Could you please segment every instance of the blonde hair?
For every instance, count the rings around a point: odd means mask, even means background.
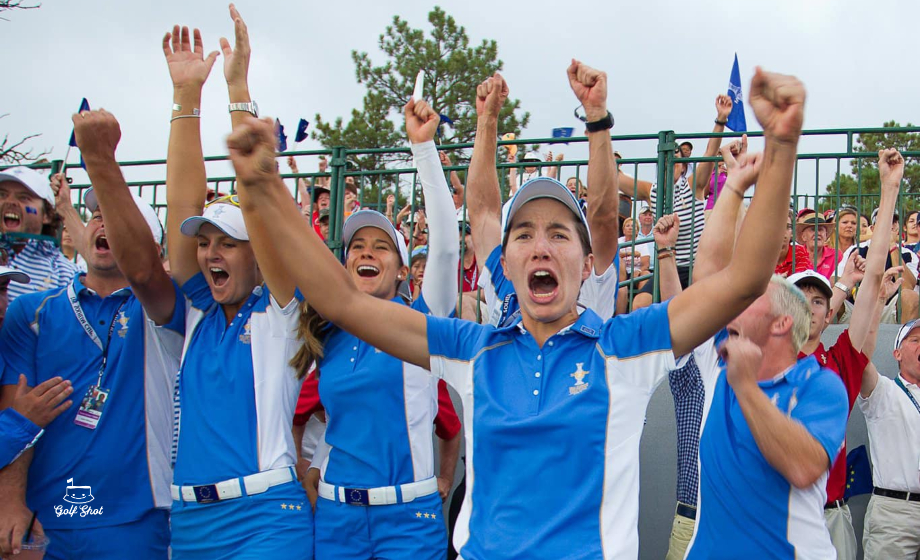
[[[321,316],[304,300],[299,303],[299,317],[297,337],[303,343],[289,363],[301,380],[305,378],[313,362],[318,362],[324,356],[323,341],[323,332],[329,323]]]
[[[792,341],[795,351],[799,352],[808,339],[812,314],[805,294],[796,286],[781,276],[773,274],[769,283],[775,287],[770,293],[771,307],[772,313],[777,316],[790,316],[793,322],[792,333]]]

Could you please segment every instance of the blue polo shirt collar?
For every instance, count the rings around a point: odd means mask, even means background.
[[[810,355],[800,360],[776,375],[772,379],[766,380],[758,381],[758,385],[762,388],[767,388],[774,387],[786,381],[786,377],[794,370],[804,373],[807,377],[813,374],[821,368],[818,362],[814,355]]]
[[[599,339],[604,321],[590,309],[586,309],[583,313],[580,314],[576,322],[563,328],[553,336],[563,335],[572,332],[580,334],[588,338]],[[512,321],[505,326],[498,328],[497,330],[506,332],[512,329],[516,328],[522,333],[526,332],[520,312],[516,312]]]
[[[95,291],[88,287],[82,282],[87,273],[81,273],[74,276],[73,282],[74,290],[78,297],[89,295],[98,296],[98,295]],[[110,294],[110,296],[116,296],[125,297],[130,295],[133,293],[129,285]]]

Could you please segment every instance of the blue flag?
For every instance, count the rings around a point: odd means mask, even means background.
[[[574,128],[570,127],[552,128],[552,138],[569,138],[573,136]],[[569,144],[566,141],[565,144]]]
[[[733,106],[732,111],[728,117],[726,126],[731,130],[737,132],[745,132],[747,131],[742,92],[739,66],[738,61],[737,54],[735,54],[734,62],[727,93],[732,98]]]
[[[285,152],[287,149],[287,138],[284,132],[284,127],[276,117],[275,126],[277,138],[278,150],[280,152]]]
[[[856,448],[849,452],[846,457],[847,470],[846,487],[844,498],[845,501],[854,496],[864,494],[871,493],[873,489],[872,471],[867,450],[865,445]]]
[[[295,137],[295,143],[299,143],[307,138],[307,129],[309,125],[308,121],[302,118],[301,118],[298,125],[297,131]]]
[[[89,111],[90,107],[86,98],[83,98],[81,102],[80,107],[78,113],[85,111]],[[73,147],[77,147],[77,145],[74,132],[72,130],[72,134],[69,141],[69,146]]]

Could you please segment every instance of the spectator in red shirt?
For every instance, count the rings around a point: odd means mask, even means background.
[[[468,222],[460,221],[458,222],[461,234],[461,242],[460,253],[462,258],[460,264],[461,268],[459,272],[463,292],[475,292],[478,288],[478,270],[472,238],[470,226]]]
[[[793,237],[793,214],[791,210],[787,218],[786,230],[782,244],[780,248],[774,273],[785,277],[806,270],[813,269],[813,265],[809,256],[807,249],[803,246],[792,241]]]

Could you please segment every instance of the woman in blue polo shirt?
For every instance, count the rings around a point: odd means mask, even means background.
[[[304,322],[319,327],[306,334],[304,348],[320,349],[298,355],[302,367],[317,359],[320,396],[327,413],[326,458],[314,458],[313,467],[321,471],[316,508],[316,558],[336,559],[403,558],[417,560],[444,558],[446,537],[438,480],[435,476],[432,425],[437,409],[437,380],[421,368],[384,353],[334,325],[328,327],[309,318],[314,312],[312,304]],[[411,304],[412,309],[446,318],[456,307],[458,287],[459,238],[455,224],[455,211],[433,139],[440,116],[424,102],[410,101],[405,110],[408,133],[429,216],[429,250],[421,296]],[[346,248],[345,268],[361,292],[405,306],[397,288],[408,279],[409,259],[405,241],[385,215],[370,209],[353,213],[344,224],[343,237]]]
[[[173,559],[312,559],[313,513],[295,474],[296,453],[290,427],[301,382],[289,362],[297,348],[296,336],[299,314],[294,285],[280,265],[279,248],[271,242],[250,242],[236,196],[219,198],[205,205],[207,187],[197,115],[203,86],[217,53],[204,59],[199,31],[176,27],[162,41],[174,88],[174,102],[167,160],[168,243],[171,273],[188,301],[185,344],[175,397],[176,440],[171,522]],[[236,28],[236,48],[224,43],[225,72],[232,102],[251,111],[246,84],[249,50],[245,25],[232,5],[230,9]],[[240,123],[242,112],[230,112],[234,127]]]
[[[771,259],[783,229],[783,212],[788,203],[797,140],[801,130],[804,89],[796,79],[757,70],[751,86],[751,104],[765,131],[766,154],[758,188],[730,265],[665,303],[602,322],[590,309],[579,315],[576,306],[579,289],[593,264],[586,220],[575,198],[562,184],[552,180],[533,181],[522,187],[511,202],[502,241],[504,268],[519,297],[521,317],[503,328],[429,316],[362,293],[305,225],[280,177],[266,166],[262,154],[272,143],[272,125],[249,119],[228,140],[231,158],[242,184],[244,213],[259,219],[249,230],[254,238],[287,239],[290,251],[281,257],[298,286],[328,320],[378,348],[445,378],[462,396],[467,427],[467,495],[454,540],[466,560],[489,558],[636,558],[638,554],[638,455],[646,404],[676,355],[686,354],[726,324],[765,289],[772,272]],[[606,75],[573,61],[568,78],[590,117],[606,110]],[[508,92],[497,75],[481,87],[476,110],[496,109],[482,118],[496,118]],[[608,131],[597,127],[589,134],[591,165],[611,155]]]

